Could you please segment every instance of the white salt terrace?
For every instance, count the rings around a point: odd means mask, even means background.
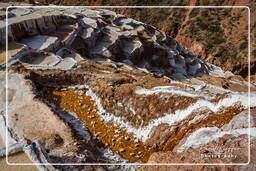
[[[121,26],[122,28],[130,30],[130,29],[134,29],[134,26],[131,25],[139,25],[137,26],[142,25],[143,25],[143,23],[130,18],[124,18],[120,19],[118,22],[117,20],[117,25],[121,24]]]
[[[112,122],[113,124],[125,129],[126,129],[127,132],[133,133],[135,137],[143,141],[145,141],[148,137],[150,133],[152,128],[161,124],[164,123],[171,125],[175,124],[185,119],[195,111],[199,111],[203,110],[208,109],[214,112],[218,112],[220,110],[224,107],[228,108],[226,107],[234,106],[234,104],[239,103],[242,107],[247,108],[250,106],[252,107],[256,106],[256,93],[251,93],[250,97],[251,99],[251,104],[248,103],[248,93],[235,93],[227,95],[226,97],[222,99],[217,103],[213,103],[206,100],[201,99],[187,107],[186,109],[181,110],[177,110],[173,113],[169,113],[164,116],[163,117],[151,120],[148,125],[140,128],[136,128],[132,126],[128,123],[124,121],[121,117],[117,117],[110,113],[107,113],[103,107],[101,103],[101,101],[92,90],[88,86],[84,85],[81,86],[77,86],[78,88],[82,88],[84,87],[90,89],[85,94],[89,96],[94,100],[98,110],[98,113],[103,121],[108,122]]]
[[[181,152],[185,151],[189,148],[196,148],[200,146],[208,143],[212,141],[216,140],[221,137],[222,137],[226,134],[235,136],[239,136],[243,134],[249,134],[250,131],[250,136],[256,137],[256,128],[243,128],[226,131],[221,130],[220,128],[214,127],[208,127],[206,128],[201,128],[195,131],[189,136],[184,144],[182,144],[182,146],[177,149],[177,152]]]
[[[83,27],[88,28],[86,27],[91,27],[96,29],[98,25],[97,26],[97,21],[93,19],[85,17],[82,19],[81,25],[82,23]]]
[[[84,58],[83,58],[77,53],[70,49],[66,48],[62,48],[55,54],[63,58],[71,58],[78,62],[82,60],[84,60]]]
[[[94,29],[92,28],[86,28],[88,29],[83,29],[83,32],[81,36],[83,39],[86,39],[91,37],[93,32],[94,32]]]
[[[57,37],[61,42],[67,46],[71,44],[75,37],[77,33],[78,24],[74,24],[76,25],[62,25],[58,27],[57,27],[56,31],[52,32],[47,34],[48,36]]]
[[[20,62],[26,65],[36,66],[40,66],[44,67],[43,66],[47,67],[49,66],[53,66],[60,62],[61,58],[55,55],[48,53],[43,53],[43,52],[41,53],[35,52],[24,56],[20,58]]]
[[[21,8],[17,9],[12,9],[11,12],[12,13],[16,15],[17,16],[22,16],[27,15],[33,12],[33,10],[32,9],[24,8]]]
[[[143,47],[142,48],[142,43],[139,41],[131,41],[133,42],[127,41],[123,41],[122,44],[123,42],[123,46],[121,47],[125,47],[123,49],[127,56],[129,56],[133,54],[133,52],[134,54],[136,50],[142,51]]]
[[[29,68],[36,69],[36,68],[41,69],[56,69],[67,70],[72,69],[76,64],[76,60],[71,57],[66,57],[62,59],[60,56],[55,55],[51,53],[41,52],[34,52],[24,56],[19,59],[22,64]]]
[[[31,37],[27,38],[26,38],[20,41],[21,44],[24,44],[33,49],[40,50],[50,51],[54,49],[59,45],[59,41],[57,37],[53,37],[42,35],[38,35],[36,36]]]
[[[18,34],[16,34],[15,30],[20,29],[25,32],[24,35],[34,35],[33,37],[25,38],[19,42],[33,49],[39,50],[50,51],[58,50],[61,45],[70,46],[75,50],[82,53],[86,50],[82,48],[88,47],[84,55],[90,54],[92,58],[102,57],[106,59],[111,58],[117,59],[121,57],[118,54],[122,51],[127,59],[134,58],[139,62],[134,64],[135,66],[144,63],[146,68],[150,71],[154,71],[176,79],[183,79],[194,76],[198,76],[207,73],[207,69],[206,64],[199,60],[194,60],[195,65],[190,66],[190,63],[186,61],[187,56],[181,57],[183,56],[175,54],[169,62],[171,66],[170,68],[156,67],[153,63],[160,63],[164,61],[168,62],[169,55],[163,55],[153,54],[144,61],[139,61],[144,59],[138,58],[146,53],[144,48],[143,41],[139,39],[138,31],[151,32],[146,25],[140,22],[114,13],[114,12],[106,10],[99,10],[99,11],[87,9],[74,10],[68,9],[49,10],[37,9],[31,15],[28,11],[24,13],[24,16],[19,17],[20,19],[10,19],[9,23],[11,27],[10,34],[14,31],[16,35],[12,35],[13,40],[19,40],[20,38]],[[167,36],[162,34],[156,29],[152,27],[155,31],[156,37],[152,32],[152,35],[144,38],[149,39],[150,47],[154,48],[165,47],[161,49],[166,54],[172,51],[180,51],[185,54],[188,54],[190,58],[197,59],[196,56],[192,56],[185,48],[174,41],[175,46],[168,46],[164,43],[172,39]],[[112,24],[104,21],[104,20],[108,20],[109,16],[114,19]],[[80,12],[86,16],[77,17],[76,12]],[[124,31],[123,28],[129,28],[129,31]],[[75,42],[74,40],[78,40],[79,44]],[[77,47],[81,43],[81,48]],[[200,68],[201,65],[205,67]],[[21,26],[26,28],[19,27]]]
[[[193,91],[191,89],[187,91],[184,91],[184,89],[177,89],[177,87],[173,86],[160,86],[150,89],[139,89],[135,90],[135,94],[142,95],[149,95],[162,93],[167,94],[165,93],[172,94],[173,94],[181,96],[192,97],[192,98],[201,97],[209,99],[211,99],[213,98],[206,94],[201,95],[201,93],[192,93]]]
[[[108,47],[112,44],[109,42],[100,42],[96,43],[96,45],[92,50],[91,52],[92,54],[97,56],[97,55],[106,57],[110,57],[111,55],[111,54],[108,49]]]
[[[81,13],[82,14],[88,17],[101,17],[100,12],[95,10],[89,9],[84,9],[86,10],[82,10]]]
[[[204,81],[197,80],[197,82],[201,83],[197,85],[198,84],[188,84],[183,82],[177,81],[172,80],[171,83],[178,84],[190,87],[193,87],[195,91],[200,92],[203,90],[211,90],[209,91],[211,92],[215,92],[214,94],[218,93],[221,94],[226,93],[230,93],[233,92],[227,89],[225,89],[221,87],[205,83]],[[210,91],[212,90],[214,90],[214,91]]]
[[[118,16],[115,12],[108,10],[104,9],[100,9],[100,11],[99,9],[100,15],[105,16],[110,16],[117,17]]]
[[[73,58],[67,57],[62,60],[56,65],[55,65],[54,69],[58,69],[67,70],[72,69],[76,64],[76,62]]]

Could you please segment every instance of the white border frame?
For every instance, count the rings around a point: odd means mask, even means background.
[[[247,6],[52,6],[48,5],[50,6],[8,6],[6,9],[6,61],[8,61],[8,12],[9,8],[82,8],[99,9],[104,8],[102,9],[115,8],[149,8],[153,9],[164,8],[219,8],[246,8],[248,11],[248,28],[247,26],[248,32],[248,104],[250,104],[250,33],[250,18],[251,20],[250,13],[250,8]],[[78,166],[85,165],[113,165],[120,166],[124,165],[135,166],[156,166],[154,165],[163,166],[173,166],[177,165],[182,166],[180,165],[187,166],[210,165],[217,165],[221,166],[230,165],[248,165],[250,162],[250,134],[251,130],[249,129],[248,130],[248,162],[244,163],[10,163],[8,160],[8,137],[7,135],[6,137],[6,163],[9,165],[80,165]],[[6,136],[8,131],[8,96],[8,68],[6,64]],[[248,109],[248,128],[252,128],[251,127],[250,122],[250,106]]]

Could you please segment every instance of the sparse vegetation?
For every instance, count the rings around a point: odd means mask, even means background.
[[[202,22],[198,22],[199,27],[203,30],[205,30],[209,27],[208,26],[206,23]]]
[[[191,18],[196,17],[199,13],[199,9],[193,9],[190,14],[190,16]]]
[[[240,50],[243,50],[247,48],[248,44],[248,42],[244,42],[240,44]]]
[[[255,57],[256,55],[256,50],[253,50],[251,53],[251,55]]]

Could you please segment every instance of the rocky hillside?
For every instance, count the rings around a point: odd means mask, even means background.
[[[255,85],[246,82],[244,78],[224,70],[201,59],[182,45],[176,40],[155,27],[106,9],[70,8],[11,8],[8,12],[8,55],[6,61],[5,40],[5,17],[1,17],[0,38],[1,45],[0,58],[1,63],[0,80],[0,91],[1,97],[0,102],[1,144],[0,155],[4,156],[6,151],[11,154],[21,151],[25,152],[33,163],[48,163],[48,165],[37,165],[39,170],[137,170],[160,169],[155,167],[124,165],[130,163],[183,163],[187,162],[212,163],[246,163],[248,159],[248,137],[250,136],[251,150],[255,150],[255,125],[256,89]],[[255,168],[255,159],[250,165],[236,166],[238,170]],[[221,169],[216,166],[197,166],[194,170]],[[5,66],[8,66],[8,83],[5,79]],[[80,164],[91,164],[100,163],[104,166],[87,166]],[[251,121],[248,117],[248,109],[251,109]],[[3,143],[8,137],[7,150]],[[66,166],[55,165],[54,163],[66,163]],[[2,4],[2,12],[9,4]],[[224,168],[232,170],[235,166],[228,166]],[[247,94],[251,88],[250,101]],[[248,129],[248,120],[252,125]],[[78,165],[67,165],[74,162]],[[117,162],[120,165],[109,165]],[[179,169],[176,165],[173,169]]]
[[[145,9],[139,10],[135,9],[124,13],[134,17],[138,17],[142,21],[154,25],[173,37],[183,45],[193,52],[200,56],[203,59],[222,68],[222,69],[231,71],[244,77],[248,76],[247,70],[248,54],[248,11],[246,8],[236,9],[227,8],[213,9],[207,9],[189,8],[187,9]],[[255,74],[255,63],[256,55],[255,38],[254,40],[256,22],[255,18],[256,12],[254,2],[250,1],[179,1],[181,2],[174,1],[177,2],[173,4],[163,3],[158,5],[196,5],[194,6],[205,5],[221,6],[230,5],[246,5],[250,7],[251,13],[251,37],[252,41],[251,54],[252,67],[251,71],[254,76]],[[153,1],[150,5],[154,5]]]
[[[223,69],[240,75],[247,79],[248,75],[248,8],[233,9],[231,8],[207,9],[189,8],[185,9],[175,8],[173,9],[112,9],[117,12],[138,20],[145,23],[152,25],[163,31],[174,38],[184,46],[197,55],[202,59]],[[216,0],[192,0],[166,1],[142,1],[133,0],[125,1],[111,0],[107,1],[97,0],[88,1],[84,0],[76,1],[64,0],[60,1],[50,0],[47,1],[39,0],[39,2],[47,2],[52,4],[65,5],[117,5],[122,5],[139,6],[143,5],[182,6],[201,6],[205,5],[218,6],[247,6],[250,8],[251,16],[251,68],[252,81],[255,81],[256,65],[256,48],[255,44],[256,10],[254,1],[246,0],[214,1]]]

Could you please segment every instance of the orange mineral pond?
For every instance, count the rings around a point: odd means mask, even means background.
[[[143,144],[143,143],[135,139],[133,135],[125,130],[116,126],[112,123],[108,122],[108,123],[102,121],[97,113],[97,109],[94,103],[89,96],[84,95],[88,89],[76,89],[68,88],[63,90],[57,91],[52,91],[50,95],[47,95],[49,99],[60,107],[69,112],[74,112],[80,119],[80,120],[84,121],[85,126],[88,128],[89,132],[93,135],[103,144],[105,148],[108,148],[117,153],[122,157],[132,162],[146,162],[150,155],[150,153]]]

